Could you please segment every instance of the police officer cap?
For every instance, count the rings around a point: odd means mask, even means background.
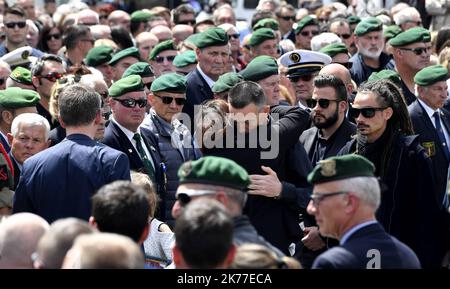
[[[141,76],[137,75],[131,75],[126,77],[125,77],[113,83],[108,90],[111,97],[120,97],[120,96],[130,92],[140,91],[144,91],[144,88]]]
[[[186,91],[186,80],[185,76],[175,73],[169,73],[162,75],[154,80],[151,86],[150,90],[153,92],[158,92],[162,91],[174,93],[185,93]]]
[[[19,83],[25,84],[28,85],[32,85],[32,76],[30,70],[27,69],[22,67],[18,66],[11,72],[10,77],[10,78]]]
[[[186,184],[190,183],[195,184],[201,184],[222,186],[245,191],[250,184],[250,179],[248,174],[245,169],[232,160],[225,158],[211,156],[207,156],[194,161],[185,162],[178,170],[179,184]],[[195,193],[191,194],[195,196]]]
[[[271,40],[276,39],[276,36],[273,30],[269,28],[261,28],[253,32],[249,40],[248,44],[251,48],[252,47],[259,45],[265,41],[267,40]]]
[[[333,181],[357,177],[374,177],[375,166],[369,160],[362,156],[355,154],[346,155],[328,158],[319,162],[307,178],[308,182],[312,184],[315,184]]]
[[[348,50],[345,44],[341,43],[332,43],[334,44],[329,44],[319,50],[319,52],[329,55],[331,57],[333,57],[337,55],[338,54],[343,53],[348,54]]]
[[[254,81],[256,82],[263,79],[273,75],[279,75],[277,60],[274,58],[266,55],[262,55],[255,58],[247,65],[245,69],[240,72],[243,78],[247,81]]]
[[[319,25],[318,21],[314,18],[308,15],[304,17],[297,23],[297,27],[295,29],[295,34],[297,34],[301,32],[305,27],[311,25],[315,25],[319,27]]]
[[[133,12],[131,15],[131,21],[134,22],[145,22],[150,20],[153,16],[151,13],[141,10],[140,10]]]
[[[196,64],[197,62],[196,53],[192,50],[188,50],[184,52],[180,54],[179,54],[175,57],[173,61],[173,65],[177,68],[182,68],[192,64]]]
[[[27,89],[23,89],[18,87],[11,87],[4,90],[0,91],[0,105],[6,108],[13,109],[21,108],[26,107],[33,107],[39,102],[40,98],[39,94],[35,91]]]
[[[358,24],[355,29],[354,34],[358,36],[361,36],[374,31],[381,31],[383,28],[382,22],[377,18],[375,17],[371,17],[364,19],[360,22]]]
[[[311,51],[307,50],[296,50],[285,53],[281,56],[279,60],[282,65],[288,68],[288,77],[293,77],[312,72],[318,71],[326,65],[330,64],[332,60],[330,56],[320,52]]]
[[[109,46],[105,45],[100,45],[89,50],[88,54],[87,54],[85,59],[86,63],[86,65],[94,67],[107,63],[112,59],[113,52],[113,48]]]
[[[401,87],[402,82],[400,77],[398,73],[395,71],[387,69],[385,69],[378,72],[373,72],[368,79],[369,82],[385,79],[389,80],[399,87]]]
[[[269,28],[273,30],[279,30],[279,22],[272,18],[266,18],[258,21],[253,27],[253,31],[255,31],[262,28]]]
[[[444,67],[440,65],[432,65],[434,66],[429,66],[417,72],[414,78],[414,81],[417,85],[422,86],[428,86],[432,85],[437,82],[444,81],[446,81],[449,77],[447,68]]]
[[[120,51],[113,55],[113,56],[109,63],[111,65],[115,65],[117,62],[126,57],[133,57],[137,59],[138,60],[140,60],[140,56],[139,51],[136,47],[130,47]]]
[[[173,40],[166,40],[156,45],[152,50],[149,55],[149,59],[151,60],[155,60],[158,55],[162,52],[168,50],[176,50]]]
[[[202,32],[197,36],[196,36],[191,39],[193,43],[196,47],[201,49],[206,47],[215,46],[223,46],[228,44],[228,40],[229,40],[227,33],[222,28],[214,27],[206,30]]]
[[[399,26],[395,25],[390,25],[385,28],[383,32],[385,39],[387,40],[391,39],[401,33],[402,33],[402,29]]]
[[[244,80],[244,79],[240,74],[233,72],[229,72],[220,76],[217,81],[216,81],[212,87],[213,94],[214,93],[219,93],[227,91],[234,87],[235,85]]]
[[[153,70],[149,64],[145,62],[137,62],[126,69],[123,74],[122,77],[126,77],[132,75],[138,75],[142,78],[155,76]]]
[[[390,40],[389,43],[392,46],[396,47],[403,46],[418,42],[429,42],[431,41],[431,37],[430,32],[426,29],[422,27],[413,27],[399,34]]]

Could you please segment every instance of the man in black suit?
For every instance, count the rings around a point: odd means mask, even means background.
[[[385,232],[381,224],[376,221],[375,213],[380,203],[380,186],[374,174],[375,168],[371,162],[362,156],[356,154],[329,158],[320,162],[308,176],[308,181],[314,185],[313,193],[308,208],[308,212],[314,215],[319,226],[322,235],[338,239],[341,245],[332,248],[317,257],[313,265],[314,269],[420,269],[420,263],[414,252],[407,246],[392,236]]]

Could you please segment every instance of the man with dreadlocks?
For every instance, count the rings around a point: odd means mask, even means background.
[[[436,227],[436,218],[439,218],[439,208],[434,197],[435,183],[431,165],[431,161],[420,144],[417,135],[413,135],[413,131],[405,102],[400,90],[389,81],[384,79],[379,81],[365,83],[358,90],[351,112],[357,124],[357,134],[356,138],[348,142],[339,154],[355,153],[364,156],[374,163],[376,169],[375,174],[380,178],[382,185],[381,203],[376,215],[377,219],[384,227],[386,231],[412,248],[418,256],[423,268],[430,268],[439,267],[433,246],[439,243],[439,231]]]

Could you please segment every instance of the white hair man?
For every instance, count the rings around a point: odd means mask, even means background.
[[[314,51],[318,51],[322,48],[330,44],[341,43],[342,43],[342,41],[340,37],[334,33],[325,32],[313,37],[311,40],[311,50]]]
[[[422,26],[422,22],[420,14],[416,8],[412,7],[408,7],[406,8],[401,10],[393,16],[394,21],[396,25],[397,25],[404,31],[405,31],[411,28],[419,26]]]

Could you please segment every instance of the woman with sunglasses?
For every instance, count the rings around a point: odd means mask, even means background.
[[[42,30],[41,36],[38,44],[41,51],[57,55],[59,50],[62,46],[62,34],[58,27],[54,25],[50,25],[52,26],[45,26]]]

